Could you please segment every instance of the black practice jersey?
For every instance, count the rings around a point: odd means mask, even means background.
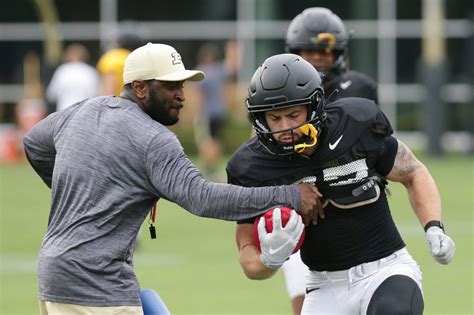
[[[368,185],[370,178],[382,178],[387,175],[393,166],[398,146],[397,140],[391,136],[392,129],[386,117],[374,102],[360,98],[343,98],[325,107],[327,114],[316,151],[311,157],[305,157],[297,154],[289,156],[277,156],[270,153],[262,146],[256,137],[248,140],[233,154],[226,169],[229,183],[249,187],[255,187],[288,184],[299,182],[314,182],[324,196],[325,211],[326,219],[320,219],[316,226],[311,225],[307,227],[305,241],[301,249],[302,260],[311,270],[330,271],[347,269],[353,266],[382,258],[405,246],[392,219],[383,185],[378,191],[374,187],[379,185]],[[238,223],[253,223],[253,219]]]
[[[360,72],[354,71],[348,71],[339,75],[324,83],[324,88],[326,97],[329,97],[336,88],[338,91],[331,99],[331,101],[336,100],[340,98],[353,97],[357,97],[366,98],[372,100],[378,105],[377,85],[370,77]]]

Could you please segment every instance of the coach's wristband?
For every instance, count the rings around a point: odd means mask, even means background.
[[[443,231],[444,232],[445,232],[444,225],[441,221],[435,220],[430,220],[424,227],[424,231],[426,232],[429,228],[434,226],[437,227],[441,228]]]

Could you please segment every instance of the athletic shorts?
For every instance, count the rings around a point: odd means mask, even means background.
[[[287,290],[290,299],[305,295],[306,281],[306,275],[309,270],[307,266],[301,261],[300,250],[290,256],[289,260],[284,263],[281,269],[283,270],[284,277]]]
[[[308,273],[306,284],[306,294],[301,314],[330,314],[351,315],[366,314],[369,303],[375,291],[384,280],[395,275],[404,275],[409,277],[414,280],[422,292],[422,275],[419,267],[405,247],[386,257],[372,262],[357,265],[347,270],[331,272],[327,271],[318,272],[313,270]]]

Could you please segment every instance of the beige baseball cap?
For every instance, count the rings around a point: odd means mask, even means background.
[[[200,81],[204,79],[205,75],[202,71],[192,70],[186,70],[182,61],[180,54],[172,47],[168,45],[162,44],[147,43],[147,44],[136,49],[130,53],[125,61],[123,76],[124,84],[130,83],[135,80],[149,80],[153,79],[163,81],[182,81],[186,80],[195,81]]]

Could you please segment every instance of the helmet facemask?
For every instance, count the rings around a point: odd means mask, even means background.
[[[250,105],[247,99],[246,103],[249,115],[258,138],[262,145],[271,153],[275,155],[284,156],[301,153],[307,148],[312,147],[317,145],[318,137],[321,131],[322,124],[325,118],[324,107],[324,99],[322,90],[319,87],[314,93],[307,98],[290,101],[264,105]],[[306,105],[308,110],[307,119],[301,124],[291,128],[273,131],[271,131],[265,117],[265,112],[280,109],[297,106]],[[274,134],[290,132],[293,141],[286,143],[282,143],[276,140]],[[295,133],[296,130],[300,130],[304,136],[297,140]]]

